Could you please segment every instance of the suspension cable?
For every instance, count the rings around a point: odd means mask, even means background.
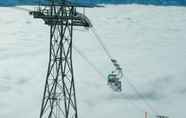
[[[131,83],[128,78],[125,77],[125,79],[131,87],[139,97],[140,98],[142,99],[144,103],[152,112],[152,113],[157,114],[157,113],[153,108],[145,99],[145,98],[138,90],[134,85],[134,84]],[[91,30],[100,44],[107,55],[111,60],[113,59],[110,53],[106,47],[101,39],[101,38],[98,34],[97,32],[96,34],[96,29],[93,27]]]
[[[149,108],[151,112],[153,115],[158,113],[153,109],[153,108],[144,98],[144,97],[138,90],[134,85],[135,84],[133,84],[125,77],[127,81],[130,86],[139,97],[143,101],[147,108]],[[74,45],[73,44],[73,48],[82,58],[83,59],[88,63],[86,64],[88,64],[102,77],[104,78],[104,74],[85,56],[87,55],[85,55]],[[132,104],[137,107],[139,111],[145,112],[146,111],[141,108],[136,104],[130,101],[130,104]]]
[[[101,77],[105,78],[103,73],[97,69],[97,67],[83,54],[77,47],[73,45],[73,49],[89,64]],[[146,105],[152,112],[152,113],[157,114],[157,113],[153,108],[144,98],[144,97],[138,90],[135,86],[135,85],[131,83],[128,79],[128,78],[125,77],[125,79],[126,79],[128,83],[138,96],[143,100]],[[96,31],[97,30],[93,27],[92,29],[91,27],[91,30],[102,47],[109,59],[113,59],[110,53],[104,44],[100,37]],[[32,10],[20,7],[16,7],[18,6],[12,8],[23,11],[29,12]],[[141,110],[139,111],[145,111],[143,110],[139,109]],[[135,106],[137,106],[136,104]]]
[[[101,38],[96,31],[97,30],[93,27],[90,29],[95,36],[97,40],[100,44],[105,52],[109,59],[112,59],[112,57],[109,51],[106,47]]]
[[[83,58],[81,59],[84,59],[87,63],[88,64],[101,76],[99,77],[105,78],[104,74],[89,60],[75,45],[73,45],[73,49]]]
[[[144,103],[151,111],[152,113],[157,114],[159,113],[149,104],[150,103],[146,101],[145,98],[141,93],[136,87],[134,84],[129,81],[130,80],[125,77],[127,79],[125,79],[130,86],[134,91],[139,98],[141,98],[141,99]]]

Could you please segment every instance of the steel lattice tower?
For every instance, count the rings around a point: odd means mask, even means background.
[[[62,20],[63,24],[59,25],[55,23],[50,26],[50,54],[48,68],[44,92],[41,109],[40,116],[40,118],[50,117],[49,118],[57,117],[57,118],[63,114],[65,118],[77,118],[77,109],[75,92],[74,81],[73,71],[72,60],[72,35],[73,31],[72,20]],[[54,6],[52,6],[51,10],[51,14],[56,14],[68,16],[72,16],[73,14],[73,8],[71,7],[66,8],[62,8],[62,10],[58,9]],[[60,102],[65,102],[63,103]],[[64,104],[62,105],[59,104]]]
[[[44,19],[45,24],[49,25],[50,29],[50,44],[49,59],[48,68],[45,85],[42,102],[40,114],[40,118],[78,118],[77,110],[76,95],[74,81],[73,69],[72,58],[72,52],[73,26],[79,26],[90,27],[92,26],[90,22],[87,17],[83,14],[76,12],[76,7],[93,7],[92,5],[88,5],[76,4],[70,2],[57,0],[50,0],[48,4],[38,8],[38,9],[29,13],[33,15],[34,18]]]

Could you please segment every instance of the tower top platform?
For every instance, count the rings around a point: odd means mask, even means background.
[[[51,2],[44,3],[40,3],[41,6],[52,6],[50,5],[59,6],[74,7],[78,7],[91,8],[98,7],[102,7],[104,6],[93,3],[89,3],[81,2],[83,3],[77,2],[73,2],[65,0],[63,1],[55,0],[57,1],[54,0],[53,2],[49,1]]]

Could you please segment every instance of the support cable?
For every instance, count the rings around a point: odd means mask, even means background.
[[[135,86],[135,85],[131,83],[128,79],[128,78],[125,77],[125,78],[128,83],[138,96],[142,99],[144,103],[152,112],[152,113],[157,114],[157,113],[153,108],[145,99],[145,98],[138,90]],[[101,39],[101,38],[96,31],[97,30],[93,27],[91,30],[100,44],[107,55],[110,59],[113,59],[110,53],[106,47]]]
[[[103,73],[100,71],[98,69],[84,54],[74,45],[73,44],[73,48],[82,58],[83,60],[87,62],[87,65],[88,63],[90,67],[91,66],[95,71],[96,72],[101,76],[99,77],[101,77],[105,78]],[[140,98],[142,99],[144,103],[147,107],[148,108],[150,109],[151,113],[151,114],[155,115],[153,114],[157,114],[157,113],[147,101],[145,101],[144,97],[138,90],[134,85],[135,84],[133,84],[125,77],[127,81],[130,86],[135,92],[139,97]],[[140,105],[138,105],[133,102],[129,101],[131,105],[132,103],[133,106],[137,106],[134,108],[137,108],[139,111],[144,112],[146,111],[138,106]]]
[[[130,86],[135,92],[138,97],[141,98],[141,99],[144,103],[151,111],[152,113],[157,114],[159,113],[149,104],[150,103],[146,101],[145,98],[141,93],[136,87],[136,86],[129,81],[128,78],[125,77],[125,78],[127,82]]]
[[[104,74],[100,71],[99,70],[86,56],[85,56],[74,44],[72,48],[83,58],[81,59],[84,59],[87,63],[88,64],[100,75],[100,77],[105,78]]]
[[[90,29],[95,36],[97,40],[100,44],[105,52],[109,59],[112,59],[112,57],[109,51],[106,47],[104,43],[101,38],[96,31],[97,30],[93,27]]]
[[[152,112],[152,113],[157,114],[158,114],[153,108],[144,98],[144,97],[138,90],[135,86],[135,85],[131,83],[128,79],[128,78],[125,77],[126,80],[131,87],[139,97],[143,100],[146,105]],[[73,46],[73,49],[76,50],[77,53],[91,66],[101,77],[105,78],[103,73],[97,69],[97,68],[93,63],[92,64],[90,60],[89,62],[89,59],[82,53],[81,52],[77,47]],[[105,52],[109,59],[113,59],[110,53],[104,44],[100,37],[96,31],[97,30],[93,27],[94,28],[91,28],[92,33],[93,33],[100,44]],[[14,9],[24,11],[29,12],[32,10],[24,8],[20,7],[13,7]],[[139,109],[141,110],[139,111],[145,111],[143,110]],[[136,104],[135,106],[137,106]]]

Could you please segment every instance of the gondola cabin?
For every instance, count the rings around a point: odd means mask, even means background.
[[[118,75],[116,74],[112,73],[108,75],[108,80],[107,84],[115,91],[120,92],[122,91],[120,78],[116,76]]]

